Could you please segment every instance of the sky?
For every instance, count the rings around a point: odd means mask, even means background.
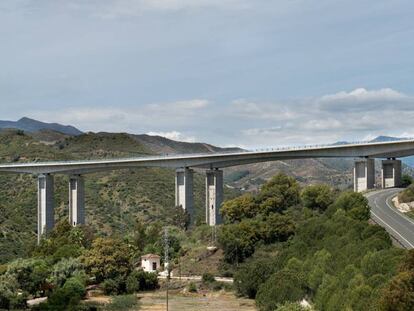
[[[317,0],[75,0],[0,0],[0,120],[16,120],[24,116],[46,121],[73,125],[84,131],[147,133],[185,141],[202,141],[221,146],[238,146],[252,148],[367,140],[379,135],[414,136],[414,0]]]

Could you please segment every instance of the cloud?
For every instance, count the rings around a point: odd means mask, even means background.
[[[91,130],[100,131],[113,131],[117,132],[121,131],[136,132],[138,127],[139,134],[150,129],[157,132],[161,129],[180,126],[185,127],[193,125],[197,121],[194,117],[197,113],[208,107],[210,101],[203,99],[194,99],[192,100],[187,100],[161,103],[144,105],[139,107],[121,107],[117,108],[107,107],[75,107],[58,110],[36,110],[29,113],[28,116],[48,122],[56,122],[74,125],[85,131]],[[161,136],[179,134],[179,132],[173,131],[168,131]],[[190,140],[193,138],[181,135],[181,138]]]
[[[209,105],[209,101],[204,99],[192,99],[194,100],[176,101],[177,102],[162,103],[152,104],[148,105],[149,108],[156,111],[156,110],[160,110],[171,109],[171,111],[180,112],[193,112],[193,111],[205,108]]]
[[[104,18],[113,18],[133,16],[139,16],[149,11],[159,11],[163,12],[173,11],[173,12],[185,10],[204,9],[212,8],[225,10],[244,9],[249,7],[247,0],[113,0],[111,1],[106,1],[105,5],[99,8],[95,15]]]
[[[318,97],[289,100],[265,101],[242,99],[231,100],[228,104],[217,103],[201,98],[148,104],[134,107],[80,107],[60,110],[36,111],[28,116],[47,121],[74,125],[83,130],[141,133],[166,137],[173,140],[193,142],[197,140],[220,145],[240,145],[258,147],[329,143],[345,140],[354,141],[375,137],[380,135],[401,136],[413,136],[412,123],[414,116],[414,97],[389,88],[373,90],[359,88],[354,90],[323,95]]]
[[[169,132],[148,132],[147,135],[156,136],[161,136],[172,140],[186,142],[194,142],[196,141],[195,137],[185,135],[180,132],[176,131],[171,131]]]
[[[259,127],[251,127],[241,131],[246,138],[258,145],[287,145],[305,143],[328,143],[340,140],[355,140],[384,135],[403,136],[404,133],[412,133],[411,129],[414,116],[414,97],[410,96],[389,88],[370,90],[359,88],[348,92],[343,91],[318,97],[299,100],[279,102],[274,104],[243,101],[238,100],[236,104],[231,105],[235,115],[240,115],[249,120],[251,124],[266,124]]]

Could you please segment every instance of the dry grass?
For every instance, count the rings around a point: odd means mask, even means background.
[[[169,311],[256,311],[254,300],[238,298],[233,294],[228,292],[216,292],[196,293],[192,294],[188,293],[184,293],[177,291],[171,291],[169,297]],[[155,292],[139,294],[140,304],[139,311],[166,311],[166,291],[159,291]]]

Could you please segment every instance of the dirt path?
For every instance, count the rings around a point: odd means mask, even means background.
[[[232,293],[220,292],[210,293],[204,294],[200,293],[194,294],[183,294],[175,292],[170,294],[169,305],[169,311],[256,311],[254,300],[236,298]],[[154,293],[147,293],[138,295],[140,298],[140,311],[166,311],[165,291],[159,291]]]

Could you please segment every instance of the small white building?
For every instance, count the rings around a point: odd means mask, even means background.
[[[160,256],[159,256],[155,254],[147,254],[141,257],[141,265],[142,269],[146,272],[157,272],[157,271],[160,267]]]

